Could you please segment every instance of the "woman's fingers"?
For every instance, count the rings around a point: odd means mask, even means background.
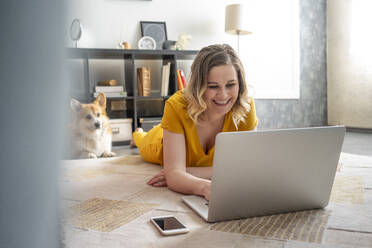
[[[155,180],[154,180],[150,183],[148,184],[156,187],[160,187],[168,185],[166,183],[165,177],[163,178],[158,178]]]
[[[152,185],[155,187],[163,187],[167,186],[166,181],[160,181],[162,182],[158,182]]]
[[[161,181],[165,181],[165,177],[163,176],[155,176],[157,177],[153,177],[149,182],[148,180],[148,184],[153,184]]]
[[[164,171],[162,170],[147,182],[148,185],[153,185],[151,186],[159,187],[166,186],[166,180]]]
[[[148,183],[152,184],[153,183],[159,181],[157,180],[161,180],[165,179],[165,176],[159,175],[157,175],[155,176],[148,181]]]
[[[146,183],[151,184],[155,181],[153,180],[156,180],[160,175],[161,177],[161,172],[159,173],[154,176]]]
[[[157,177],[156,176],[152,178],[146,183],[150,185],[151,185],[155,182],[157,181]]]

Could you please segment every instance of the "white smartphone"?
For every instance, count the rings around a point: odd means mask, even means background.
[[[175,216],[161,216],[157,217],[152,217],[150,220],[156,227],[162,235],[173,235],[177,234],[186,233],[189,231],[187,227],[180,222]]]

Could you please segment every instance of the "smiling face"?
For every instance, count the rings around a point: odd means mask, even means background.
[[[211,68],[208,74],[207,85],[206,90],[203,95],[203,99],[207,105],[207,109],[205,114],[210,121],[222,118],[231,110],[237,99],[239,94],[239,85],[238,76],[236,71],[233,65],[229,64],[225,65],[216,66]]]

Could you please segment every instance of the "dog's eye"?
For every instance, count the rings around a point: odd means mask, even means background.
[[[97,113],[97,117],[100,117],[100,113]]]
[[[90,120],[92,117],[89,113],[86,117],[86,119]]]

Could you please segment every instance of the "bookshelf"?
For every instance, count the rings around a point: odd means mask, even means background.
[[[140,125],[140,119],[146,117],[152,118],[157,117],[161,118],[163,106],[165,102],[177,89],[177,60],[193,60],[198,51],[196,50],[145,50],[131,49],[127,50],[119,49],[104,49],[82,48],[67,48],[67,58],[72,59],[79,59],[83,60],[84,79],[85,91],[89,94],[90,102],[94,99],[93,95],[95,86],[97,82],[92,82],[90,75],[89,60],[92,59],[116,59],[124,61],[124,73],[125,89],[127,93],[127,97],[121,97],[126,103],[126,115],[122,118],[132,118],[132,128],[133,130]],[[162,60],[162,64],[165,65],[170,62],[171,63],[168,96],[138,96],[137,87],[137,83],[136,60]],[[146,116],[145,111],[140,111],[139,105],[143,106],[145,102],[150,102],[155,100],[162,102],[161,115],[157,116]],[[113,117],[118,119],[118,116]]]

